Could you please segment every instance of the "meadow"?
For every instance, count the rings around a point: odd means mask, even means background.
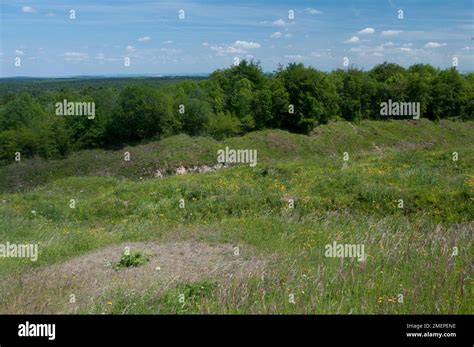
[[[0,167],[0,242],[39,243],[39,260],[0,258],[0,313],[102,313],[111,314],[204,313],[403,314],[426,313],[472,313],[474,309],[473,288],[473,254],[474,122],[444,120],[437,122],[423,120],[364,121],[357,123],[340,121],[318,126],[310,135],[294,134],[281,130],[262,130],[220,141],[206,137],[175,136],[117,150],[81,150],[64,159],[50,160],[34,158]],[[215,164],[217,151],[226,147],[258,150],[258,166],[236,165],[215,172],[174,175],[175,167]],[[327,258],[324,253],[325,245],[334,243],[364,244],[367,258],[361,262],[354,258]],[[133,267],[118,269],[110,265],[119,260],[126,247],[146,255],[147,259]],[[163,178],[153,177],[158,168],[165,174]],[[124,161],[124,152],[130,152],[131,161]]]

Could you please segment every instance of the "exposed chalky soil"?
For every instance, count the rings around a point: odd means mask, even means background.
[[[168,243],[146,242],[136,242],[108,247],[56,264],[10,279],[11,301],[1,310],[4,312],[13,309],[18,313],[71,313],[81,311],[85,312],[95,304],[108,299],[114,293],[121,290],[139,295],[152,290],[157,296],[180,283],[193,283],[204,280],[211,280],[224,284],[233,280],[239,280],[261,275],[268,264],[268,259],[254,255],[249,247],[224,244],[211,244],[203,242],[182,241]],[[140,266],[116,269],[113,264],[117,263],[127,247],[131,252],[138,251],[148,256],[149,261]],[[75,304],[70,303],[71,293],[75,298]]]

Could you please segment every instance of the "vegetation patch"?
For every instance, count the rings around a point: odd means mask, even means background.
[[[126,254],[124,253],[118,262],[112,265],[114,269],[118,270],[122,268],[137,267],[142,265],[146,263],[150,260],[148,255],[138,251]]]

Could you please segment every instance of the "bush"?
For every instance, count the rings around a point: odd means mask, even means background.
[[[217,115],[210,119],[209,126],[209,132],[211,136],[218,140],[221,140],[225,138],[237,135],[241,132],[241,128],[240,121],[236,117],[229,113],[222,112],[217,114]]]
[[[142,265],[148,262],[150,258],[146,255],[140,252],[133,252],[129,254],[123,254],[121,258],[113,267],[117,270],[121,268],[137,267]]]

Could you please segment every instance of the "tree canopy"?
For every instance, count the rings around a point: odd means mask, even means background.
[[[243,60],[237,66],[215,71],[206,79],[165,78],[162,82],[131,79],[128,84],[121,80],[62,81],[38,83],[1,81],[0,86],[0,160],[12,160],[16,151],[25,156],[39,155],[48,158],[62,157],[75,150],[108,146],[114,147],[186,132],[192,136],[211,136],[218,139],[267,128],[278,128],[300,133],[309,133],[316,126],[338,118],[354,122],[364,119],[387,119],[380,112],[381,103],[391,100],[401,102],[415,102],[420,104],[421,116],[434,120],[451,117],[466,120],[474,119],[474,73],[462,75],[454,68],[442,70],[426,64],[417,64],[407,68],[391,63],[383,63],[368,71],[352,68],[324,72],[300,63],[292,63],[272,73],[264,73],[258,62]],[[63,100],[95,103],[95,119],[82,116],[63,116],[55,114],[54,104]]]

